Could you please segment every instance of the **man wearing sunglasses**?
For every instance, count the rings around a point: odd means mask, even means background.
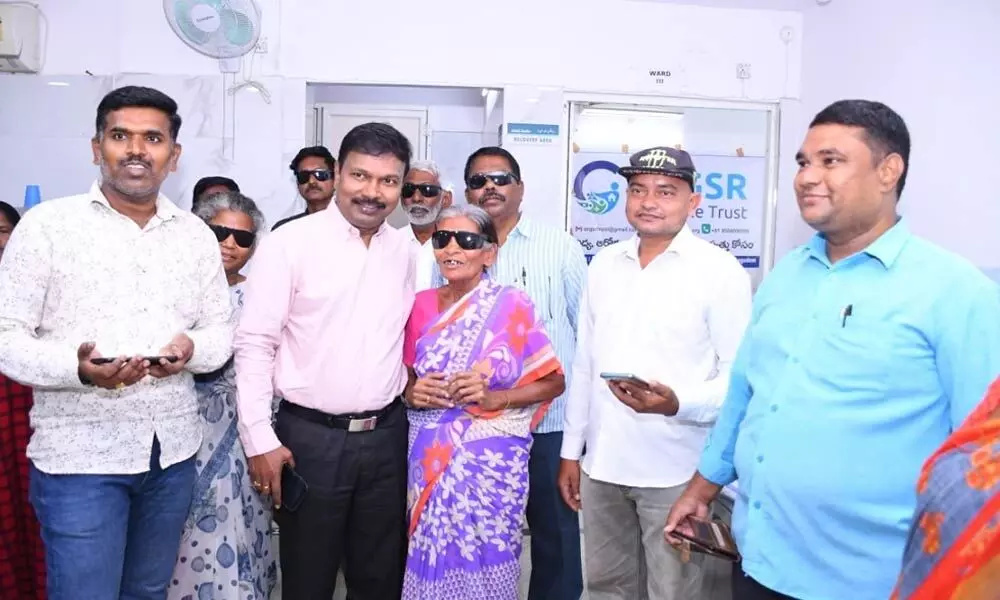
[[[272,231],[276,230],[287,223],[326,209],[329,205],[334,195],[336,162],[329,150],[323,146],[314,146],[301,149],[289,165],[290,170],[294,173],[299,194],[306,201],[306,207],[303,212],[278,221],[273,227]]]
[[[414,161],[404,181],[401,192],[401,202],[410,224],[410,231],[414,241],[420,248],[418,255],[416,269],[416,292],[432,288],[432,280],[436,263],[430,239],[435,229],[435,223],[440,212],[452,204],[452,191],[442,186],[439,167],[432,161]]]
[[[520,212],[524,188],[519,164],[507,150],[497,147],[483,147],[470,156],[465,167],[466,197],[469,203],[480,206],[490,214],[496,226],[501,247],[491,274],[499,283],[521,287],[530,296],[554,346],[558,359],[567,371],[567,390],[572,376],[569,370],[576,349],[577,313],[586,275],[586,261],[580,244],[562,229],[535,222]],[[566,394],[555,399],[534,433],[529,465],[530,479],[527,519],[530,530],[532,568],[528,600],[579,600],[583,590],[579,522],[577,515],[562,502],[557,485]],[[435,281],[443,282],[435,272]]]

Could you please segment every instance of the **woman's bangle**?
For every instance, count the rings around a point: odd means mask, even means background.
[[[505,391],[504,394],[506,401],[505,405],[503,409],[504,410],[505,410],[509,409],[510,405],[510,400],[509,393]]]

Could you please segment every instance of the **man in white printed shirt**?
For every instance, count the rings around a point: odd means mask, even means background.
[[[30,492],[46,548],[48,599],[62,600],[163,599],[171,576],[195,481],[194,456],[202,441],[192,374],[210,372],[224,365],[231,353],[233,331],[228,290],[216,239],[202,222],[158,193],[164,178],[175,169],[181,146],[176,141],[181,122],[175,101],[155,89],[126,87],[111,91],[98,105],[93,153],[102,175],[88,193],[43,203],[26,214],[8,244],[0,271],[0,372],[36,389],[30,423],[34,430],[27,451],[31,461]],[[117,357],[99,365],[101,356]]]
[[[566,503],[584,513],[586,581],[590,600],[629,600],[646,596],[652,600],[677,600],[700,597],[700,561],[685,562],[662,538],[662,519],[694,473],[707,434],[725,398],[730,368],[750,316],[751,280],[734,256],[693,235],[685,221],[701,200],[693,190],[695,169],[688,152],[662,147],[638,152],[620,172],[628,181],[626,216],[638,235],[600,251],[592,261],[580,310],[578,342],[566,415],[558,485]],[[601,378],[602,373],[633,374],[650,387]]]
[[[436,262],[435,256],[430,243],[430,238],[435,229],[435,223],[441,211],[452,204],[452,191],[442,184],[440,168],[433,161],[419,160],[412,163],[406,176],[401,190],[401,204],[410,224],[409,232],[414,242],[420,249],[417,255],[416,272],[416,293],[432,288]]]

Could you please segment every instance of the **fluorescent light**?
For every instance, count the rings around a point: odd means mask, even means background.
[[[70,85],[68,82],[56,81],[49,81],[51,82],[47,82],[49,86],[62,87],[67,87]]]

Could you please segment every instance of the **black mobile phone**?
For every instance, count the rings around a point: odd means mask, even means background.
[[[308,483],[287,463],[282,467],[281,486],[281,509],[290,512],[295,512],[300,508],[308,491]]]
[[[719,521],[707,521],[689,517],[686,521],[691,527],[693,535],[689,535],[676,528],[671,534],[690,543],[691,550],[725,559],[734,562],[739,562],[741,558],[729,527]]]
[[[143,357],[144,360],[149,361],[151,365],[159,363],[160,359],[164,359],[172,363],[177,362],[178,356],[149,356]],[[102,365],[111,363],[115,361],[118,357],[101,357],[90,359],[91,364]]]

